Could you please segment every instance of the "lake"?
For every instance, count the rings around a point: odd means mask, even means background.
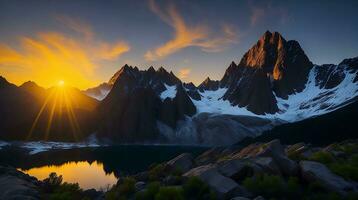
[[[70,183],[79,183],[80,187],[84,189],[88,189],[92,188],[99,189],[105,189],[116,183],[119,177],[140,172],[146,170],[152,163],[160,163],[171,159],[182,153],[192,153],[195,157],[209,148],[204,147],[192,146],[156,145],[119,145],[117,146],[91,147],[68,149],[65,150],[59,149],[42,152],[31,155],[25,149],[14,147],[7,147],[0,150],[0,165],[10,165],[24,172],[41,180],[48,177],[51,172],[55,172],[59,175],[63,175],[63,180]]]

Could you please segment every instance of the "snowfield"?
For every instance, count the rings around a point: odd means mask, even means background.
[[[309,73],[309,77],[304,90],[298,93],[292,94],[286,99],[276,97],[278,107],[280,111],[278,113],[272,114],[258,115],[247,110],[246,107],[232,106],[230,101],[221,99],[227,90],[227,88],[220,88],[215,91],[209,91],[199,92],[202,97],[199,101],[191,99],[196,107],[197,109],[197,114],[207,112],[205,113],[226,114],[234,115],[253,116],[271,119],[277,119],[289,122],[293,122],[320,115],[331,112],[350,103],[352,99],[358,96],[358,84],[353,82],[356,75],[354,72],[350,71],[346,68],[344,72],[345,77],[342,82],[335,87],[330,89],[320,88],[316,80],[317,72],[318,70],[316,65]]]

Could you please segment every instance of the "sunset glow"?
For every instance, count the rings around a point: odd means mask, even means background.
[[[85,161],[78,162],[70,162],[57,166],[54,165],[35,168],[28,170],[22,170],[23,172],[42,180],[48,177],[51,172],[57,172],[58,175],[62,175],[64,182],[75,183],[79,183],[80,187],[87,189],[95,188],[96,189],[100,189],[107,185],[112,185],[116,183],[117,179],[114,175],[114,173],[106,174],[103,168],[103,164],[96,161],[89,163]]]

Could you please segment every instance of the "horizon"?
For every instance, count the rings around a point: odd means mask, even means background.
[[[168,71],[172,71],[182,82],[193,82],[196,86],[209,77],[213,80],[220,80],[231,62],[239,63],[244,53],[250,49],[266,30],[279,32],[285,39],[298,41],[308,57],[315,64],[338,64],[344,59],[358,56],[358,47],[354,44],[358,42],[357,13],[353,11],[358,5],[357,1],[307,2],[295,2],[273,1],[269,2],[255,1],[229,1],[223,4],[215,1],[200,1],[196,2],[182,1],[172,1],[145,0],[130,4],[128,1],[108,1],[104,4],[97,1],[89,3],[82,1],[71,2],[67,1],[58,2],[48,1],[0,1],[1,18],[0,23],[0,74],[10,82],[19,85],[27,81],[33,81],[42,87],[47,88],[54,86],[61,80],[68,85],[84,90],[108,81],[116,71],[126,64],[145,70],[152,66],[156,69],[163,67]],[[224,10],[219,17],[213,11]],[[341,31],[349,28],[352,31]]]

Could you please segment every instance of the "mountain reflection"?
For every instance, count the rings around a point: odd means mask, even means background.
[[[63,175],[64,180],[70,182],[74,181],[79,183],[81,187],[87,187],[87,180],[90,180],[91,178],[86,178],[85,174],[92,177],[93,182],[97,182],[98,178],[99,185],[93,183],[91,187],[106,187],[107,182],[113,184],[112,181],[122,176],[133,174],[146,170],[151,164],[164,162],[182,153],[189,152],[196,156],[208,149],[204,147],[182,146],[165,146],[161,145],[157,146],[145,145],[119,145],[117,146],[112,146],[92,148],[82,148],[62,150],[54,150],[38,153],[30,156],[27,151],[21,148],[12,146],[4,147],[0,152],[0,165],[10,165],[28,173],[40,179],[47,177],[51,172],[55,172],[59,175]],[[70,177],[77,177],[82,179],[72,180]],[[93,176],[88,174],[93,174]]]

